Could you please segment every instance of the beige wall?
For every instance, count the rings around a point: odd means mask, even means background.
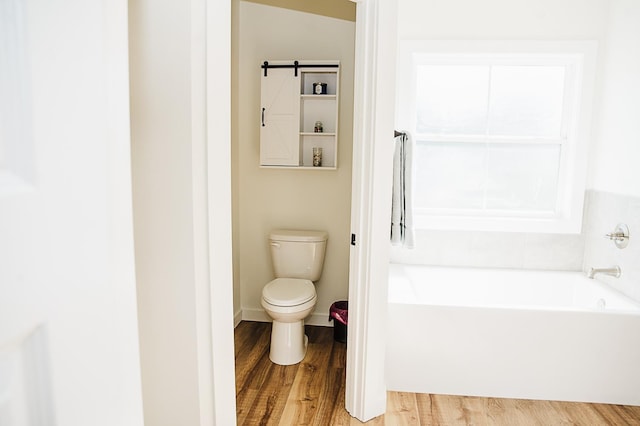
[[[273,228],[315,229],[328,231],[329,235],[324,271],[321,279],[316,285],[318,300],[315,320],[325,325],[331,302],[347,298],[349,257],[352,138],[354,40],[355,23],[351,22],[243,1],[239,2],[236,22],[238,26],[236,81],[238,86],[233,96],[234,119],[232,128],[234,195],[234,254],[236,295],[236,313],[242,308],[246,316],[263,314],[260,302],[262,287],[273,278],[267,242],[268,233]],[[260,64],[265,60],[289,60],[309,60],[336,59],[341,61],[340,123],[339,135],[338,169],[334,171],[259,169]]]
[[[330,17],[353,21],[355,22],[356,10],[356,3],[349,0],[307,0],[303,1],[297,0],[247,0],[252,2],[272,6]]]

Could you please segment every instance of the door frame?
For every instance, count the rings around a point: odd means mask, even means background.
[[[192,19],[195,27],[192,33],[192,51],[198,63],[192,70],[192,92],[195,102],[204,107],[194,119],[192,125],[193,129],[204,133],[204,138],[194,138],[193,177],[194,215],[203,214],[207,217],[194,218],[194,234],[200,234],[201,240],[195,237],[196,262],[201,261],[203,279],[197,279],[198,298],[197,303],[198,365],[200,373],[200,425],[236,425],[235,372],[234,343],[232,251],[231,144],[231,1],[221,2],[214,0],[195,0],[193,4]]]
[[[362,422],[385,413],[386,407],[385,356],[386,349],[387,296],[392,175],[393,137],[395,110],[395,81],[397,34],[397,5],[395,1],[379,0],[358,0],[357,5],[356,27],[352,193],[351,233],[355,235],[355,245],[351,247],[349,281],[350,318],[347,351],[346,410]]]
[[[351,248],[349,280],[350,320],[347,351],[346,410],[362,422],[380,415],[386,411],[385,358],[386,344],[386,328],[392,169],[395,92],[395,73],[397,26],[396,22],[397,6],[396,1],[378,0],[357,0],[352,195],[351,232],[356,235],[356,244]],[[230,48],[231,20],[230,1],[207,8],[206,35],[207,159],[206,172],[194,180],[194,193],[205,185],[207,197],[210,293],[208,310],[211,322],[199,330],[210,330],[210,339],[202,332],[203,340],[209,342],[212,380],[210,410],[214,424],[235,424],[235,382],[233,348],[233,320],[231,251],[230,94]],[[212,69],[225,70],[212,79]]]

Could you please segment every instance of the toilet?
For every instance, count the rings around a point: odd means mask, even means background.
[[[323,231],[283,230],[273,230],[269,236],[270,252],[276,278],[263,287],[261,302],[262,306],[273,321],[271,339],[270,358],[273,363],[281,365],[292,365],[300,362],[306,354],[308,339],[304,332],[304,320],[314,309],[317,298],[314,283],[321,277],[328,233]]]

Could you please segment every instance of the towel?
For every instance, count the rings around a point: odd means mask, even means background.
[[[400,245],[409,248],[414,248],[414,237],[412,205],[412,183],[413,143],[412,139],[406,131],[394,138],[395,147],[393,163],[393,179],[392,202],[391,227],[391,243],[394,245]]]

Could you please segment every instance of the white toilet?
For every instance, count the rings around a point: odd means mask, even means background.
[[[313,281],[317,281],[321,276],[328,233],[323,231],[315,231],[273,230],[269,237],[271,257],[276,278],[263,287],[261,305],[273,320],[270,351],[270,361],[280,365],[289,365],[299,363],[306,354],[308,339],[304,332],[304,320],[312,311],[315,306],[317,298]]]

